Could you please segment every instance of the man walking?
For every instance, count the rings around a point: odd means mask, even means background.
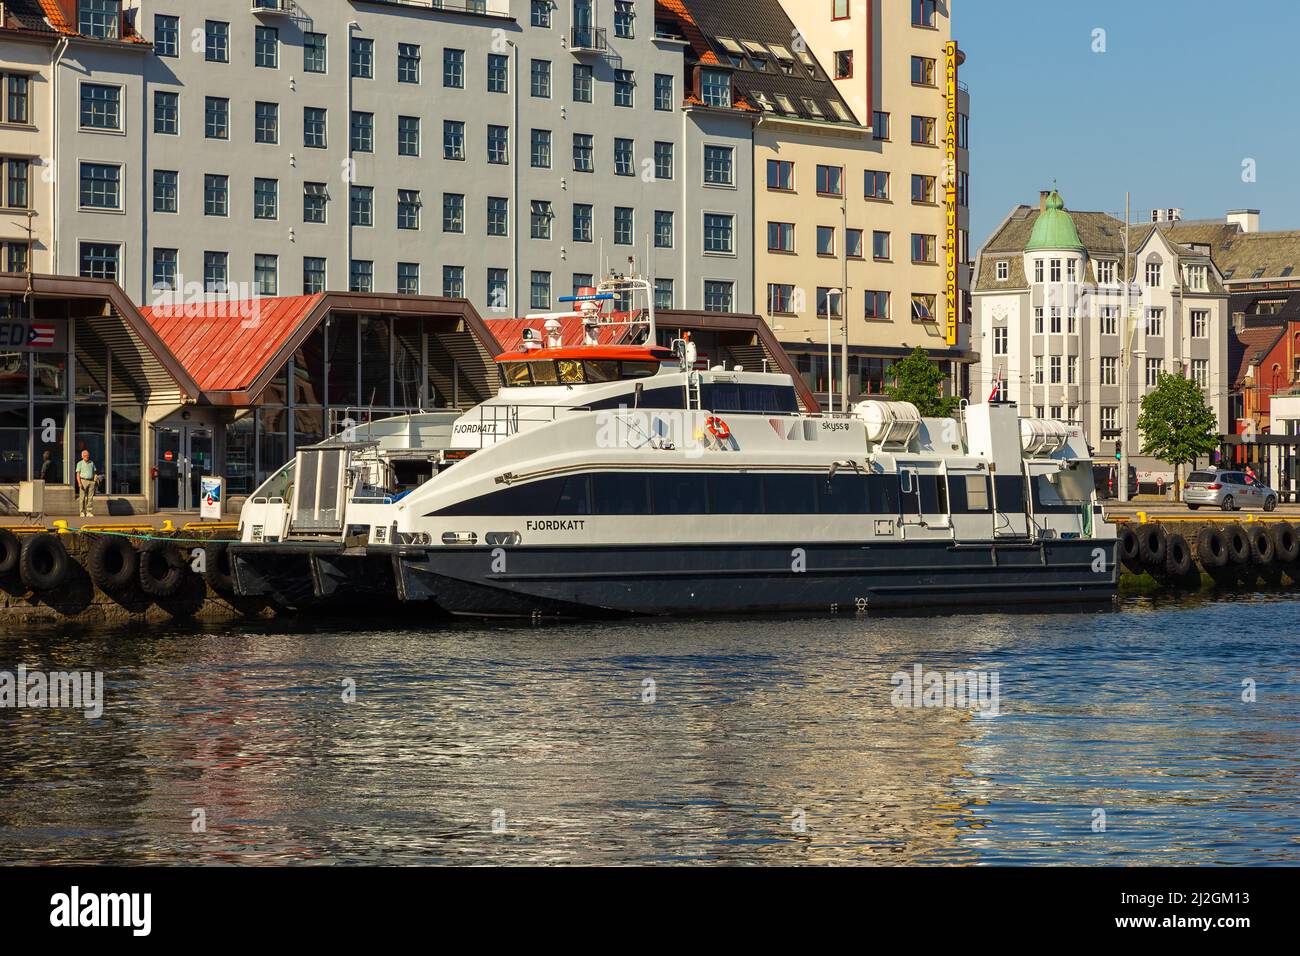
[[[83,449],[80,461],[76,464],[75,471],[80,512],[80,517],[88,517],[93,516],[93,507],[98,475],[96,466],[92,460],[88,449]]]

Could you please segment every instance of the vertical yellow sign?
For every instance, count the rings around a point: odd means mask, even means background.
[[[958,103],[958,44],[953,40],[945,43],[946,127],[945,149],[946,173],[945,207],[946,221],[946,340],[950,346],[957,344],[959,292],[958,272],[957,151]]]

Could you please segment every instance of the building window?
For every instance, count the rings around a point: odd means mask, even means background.
[[[912,25],[916,27],[933,28],[937,26],[936,20],[937,14],[937,0],[912,0]]]
[[[1191,333],[1193,338],[1198,338],[1203,339],[1208,337],[1209,317],[1209,312],[1206,310],[1191,310],[1190,314],[1191,322]]]
[[[533,200],[530,204],[530,235],[532,239],[543,240],[550,240],[552,236],[552,224],[554,217],[551,201]]]
[[[850,4],[849,0],[833,0],[833,9],[832,13],[833,19],[837,20],[848,19],[850,16]]]
[[[734,307],[734,282],[721,280],[704,280],[704,310],[714,312],[732,312]]]
[[[327,145],[327,112],[325,108],[304,107],[304,146],[308,148],[317,148],[324,149]]]
[[[1005,327],[996,327],[992,329],[993,335],[993,354],[996,356],[1004,356],[1008,355],[1008,329]]]
[[[373,187],[354,185],[350,187],[350,222],[352,226],[372,227],[374,223],[373,212]]]
[[[573,241],[589,243],[593,241],[593,222],[594,210],[591,204],[573,204],[573,224],[572,235]]]
[[[421,121],[419,117],[405,116],[398,116],[398,156],[419,157],[421,148]]]
[[[153,211],[160,213],[178,213],[178,171],[155,170],[153,177]]]
[[[277,28],[258,25],[255,31],[255,66],[266,68],[278,68],[279,56],[279,32]]]
[[[710,69],[703,69],[701,73],[701,98],[705,105],[713,107],[724,107],[728,108],[732,106],[732,83],[730,74],[726,71]]]
[[[86,129],[121,130],[121,86],[83,83],[81,89],[80,126]]]
[[[550,308],[552,303],[551,282],[551,272],[533,270],[530,275],[530,308],[537,310],[545,310]]]
[[[1200,388],[1205,389],[1209,387],[1209,359],[1193,359],[1191,362],[1191,375],[1192,379]]]
[[[591,103],[593,99],[593,68],[589,65],[575,64],[573,70],[573,101],[578,102]]]
[[[1049,384],[1061,384],[1061,356],[1052,355],[1049,360]]]
[[[614,70],[614,106],[629,108],[634,107],[634,85],[633,70]]]
[[[550,130],[531,129],[530,155],[531,167],[549,169],[552,165],[552,134]]]
[[[584,172],[594,172],[594,155],[593,136],[589,134],[581,134],[575,133],[573,137],[573,161],[575,171]]]
[[[1114,306],[1102,306],[1100,316],[1100,334],[1105,335],[1116,335],[1118,326],[1118,308]]]
[[[769,159],[767,163],[767,189],[774,191],[785,191],[790,192],[794,191],[795,185],[794,175],[795,167],[793,162]]]
[[[446,297],[460,298],[464,296],[464,266],[448,265],[443,267],[442,274],[442,295]]]
[[[463,234],[465,226],[465,194],[443,193],[443,228],[444,233]]]
[[[825,257],[833,256],[836,254],[835,245],[835,239],[836,231],[834,227],[824,226],[819,225],[816,229],[816,233],[817,255]]]
[[[420,295],[420,267],[418,263],[399,262],[397,266],[397,290],[400,295]]]
[[[254,273],[254,282],[257,295],[274,296],[278,294],[278,256],[273,254],[255,254]]]
[[[78,0],[78,29],[81,34],[91,37],[105,39],[115,39],[119,37],[119,26],[121,15],[121,0]]]
[[[634,38],[634,30],[635,12],[632,0],[614,0],[614,18],[615,36],[619,38]]]
[[[205,174],[204,183],[204,215],[209,216],[226,217],[229,213],[229,176],[217,174]]]
[[[1156,259],[1147,262],[1146,267],[1146,284],[1150,287],[1160,287],[1162,278],[1162,264],[1160,260]]]
[[[969,173],[962,171],[957,171],[957,201],[958,205],[965,207],[969,206],[969,183],[970,185]]]
[[[487,204],[487,236],[507,236],[509,232],[509,204],[508,199],[500,197],[488,197]]]
[[[768,284],[768,311],[773,314],[794,315],[794,306],[795,286],[788,284]]]
[[[22,74],[0,74],[7,88],[7,93],[5,100],[7,121],[12,124],[21,125],[30,125],[30,77]]]
[[[488,268],[487,273],[487,285],[490,307],[493,311],[504,312],[509,310],[509,270],[500,268]]]
[[[917,263],[930,264],[936,262],[936,236],[927,234],[912,234],[912,262]]]
[[[509,74],[510,60],[507,55],[491,53],[488,57],[487,68],[487,87],[489,93],[509,93]]]
[[[670,310],[674,308],[674,281],[670,278],[655,278],[654,294],[655,308],[659,310]]]
[[[935,145],[936,120],[932,117],[914,115],[911,119],[911,140],[914,145],[926,145],[931,146]]]
[[[153,253],[153,272],[152,287],[154,291],[175,290],[178,265],[178,249],[156,248]]]
[[[1104,386],[1112,386],[1117,384],[1118,358],[1113,357],[1102,357],[1100,360],[1100,384]]]
[[[795,227],[794,223],[773,221],[768,223],[768,251],[780,253],[795,253]]]
[[[1208,267],[1204,265],[1188,265],[1185,269],[1185,279],[1187,287],[1194,291],[1206,291],[1208,287]]]
[[[179,132],[179,94],[175,92],[161,91],[155,91],[154,100],[154,133],[176,136]]]
[[[461,161],[465,160],[464,121],[444,120],[444,159]]]
[[[10,158],[6,160],[0,160],[0,165],[4,166],[5,187],[4,202],[5,206],[12,209],[28,209],[30,202],[30,169],[31,161],[27,159]]]
[[[1044,331],[1044,311],[1043,307],[1034,307],[1033,330],[1034,334],[1042,334]]]
[[[889,189],[890,175],[887,171],[871,170],[865,170],[864,198],[878,200],[889,200]]]
[[[725,146],[704,145],[704,181],[706,185],[729,186],[735,186],[734,167],[734,148]]]
[[[913,84],[931,87],[935,86],[936,78],[936,63],[935,59],[919,56],[911,56],[911,80]]]
[[[548,29],[551,27],[551,0],[531,0],[530,9],[530,22],[533,27]]]
[[[1077,281],[1077,260],[1072,258],[1066,260],[1066,281],[1073,282]]]
[[[869,320],[888,320],[890,316],[890,292],[881,290],[867,290],[865,294],[865,308],[864,317]]]
[[[310,73],[323,74],[327,72],[327,36],[321,33],[307,32],[304,35],[304,71]]]
[[[935,204],[935,177],[931,176],[912,174],[912,202],[919,204]]]
[[[836,80],[853,78],[853,70],[854,54],[852,50],[836,51],[833,56],[834,60],[835,76]]]
[[[670,142],[657,141],[654,145],[654,162],[655,178],[661,180],[671,180],[674,176],[674,144]]]
[[[729,255],[734,253],[734,215],[722,213],[704,213],[704,250],[706,254],[722,254]]]
[[[228,253],[223,251],[204,251],[204,288],[207,293],[223,293],[227,290],[229,281],[228,260]]]
[[[350,144],[352,152],[368,153],[373,152],[374,128],[374,114],[370,112],[353,111],[351,115]]]
[[[933,322],[935,318],[936,296],[932,294],[914,294],[912,296],[912,316],[914,322]]]
[[[327,213],[328,193],[326,184],[317,182],[305,182],[304,186],[303,205],[303,217],[305,223],[324,224],[327,220]]]
[[[1049,330],[1051,334],[1060,334],[1062,330],[1061,317],[1061,307],[1050,307],[1049,314],[1050,321]]]
[[[350,44],[350,71],[352,78],[373,79],[374,73],[374,41],[369,38],[352,36]]]
[[[1039,385],[1044,384],[1044,376],[1043,355],[1035,355],[1033,362],[1033,383]]]
[[[229,63],[229,23],[221,21],[207,20],[205,24],[205,60],[211,62]]]
[[[108,279],[117,282],[120,277],[120,246],[116,244],[91,242],[81,242],[79,249],[79,258],[80,276],[88,278]]]
[[[487,160],[489,164],[504,165],[509,164],[509,128],[505,126],[489,125],[487,129]]]
[[[880,261],[888,261],[891,257],[891,233],[887,231],[873,231],[872,246],[873,259]]]
[[[996,273],[996,279],[999,281],[1006,281],[1009,277],[1009,262],[1006,260],[998,260],[995,267]]]
[[[818,165],[816,171],[816,190],[819,195],[837,197],[842,197],[842,184],[843,168],[838,166]]]
[[[420,84],[420,75],[421,48],[418,44],[410,43],[398,43],[398,82],[408,84]]]
[[[225,140],[229,138],[229,99],[209,96],[205,98],[205,138]]]
[[[1146,360],[1145,377],[1145,382],[1148,387],[1153,387],[1157,385],[1159,377],[1163,370],[1163,360],[1159,358],[1149,358]]]
[[[1100,410],[1100,422],[1102,433],[1118,433],[1118,406],[1102,406]]]
[[[122,208],[121,184],[121,167],[115,164],[87,163],[83,162],[80,166],[80,204],[83,208],[119,210]]]
[[[1148,308],[1146,316],[1146,336],[1163,336],[1163,326],[1164,308]]]
[[[873,138],[878,141],[890,141],[890,113],[882,111],[873,111],[872,118]]]
[[[278,103],[256,102],[255,107],[255,143],[278,144]]]
[[[373,291],[374,264],[372,260],[352,260],[350,265],[349,282],[349,292],[368,293]]]
[[[632,245],[634,241],[634,210],[629,207],[614,207],[614,245]]]
[[[1034,269],[1035,283],[1042,283],[1044,280],[1044,260],[1040,259],[1036,259],[1034,262]]]
[[[670,111],[674,110],[673,93],[674,82],[672,76],[667,74],[656,74],[654,78],[654,109],[658,111]]]
[[[1115,283],[1116,273],[1116,263],[1112,260],[1098,260],[1095,264],[1098,283],[1104,285]]]
[[[532,59],[530,66],[530,92],[532,97],[541,98],[550,98],[552,94],[551,73],[551,61],[540,59]]]
[[[403,230],[420,230],[420,212],[422,205],[420,190],[398,189],[397,228]]]
[[[273,220],[278,218],[278,181],[270,178],[254,178],[254,217],[258,219]]]
[[[154,52],[161,57],[179,57],[179,18],[173,15],[156,14],[154,18]]]
[[[308,295],[323,293],[326,288],[326,259],[317,257],[304,257],[303,264],[303,294]]]
[[[669,210],[655,210],[655,219],[654,242],[656,248],[672,248],[674,244],[674,213]]]

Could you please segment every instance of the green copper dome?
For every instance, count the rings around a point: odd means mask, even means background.
[[[1038,217],[1025,250],[1066,250],[1085,251],[1076,227],[1069,213],[1065,211],[1064,204],[1059,192],[1054,189],[1046,201],[1045,207]]]

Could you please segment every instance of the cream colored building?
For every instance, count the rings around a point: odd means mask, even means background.
[[[0,4],[3,18],[0,22],[0,235],[0,272],[51,272],[54,235],[52,158],[54,150],[52,65],[61,48],[60,35],[46,24],[37,0]]]

